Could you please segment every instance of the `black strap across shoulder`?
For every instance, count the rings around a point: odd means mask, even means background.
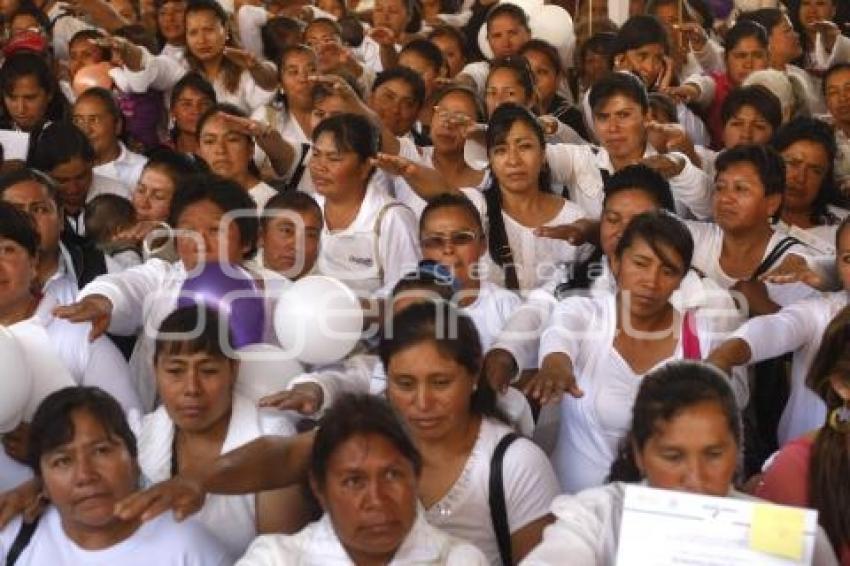
[[[299,162],[291,178],[287,184],[287,190],[296,190],[298,186],[306,168],[306,157],[311,149],[311,145],[307,143],[301,143],[301,154]]]
[[[755,280],[773,267],[773,266],[785,252],[793,246],[793,245],[800,244],[799,240],[791,236],[787,236],[778,242],[776,245],[765,258],[753,274],[751,279]]]
[[[509,433],[502,438],[496,447],[491,460],[489,483],[489,505],[491,518],[496,537],[502,564],[508,566],[512,564],[511,536],[506,506],[503,475],[503,463],[505,452],[512,443],[520,437],[515,433]]]
[[[39,521],[39,517],[36,517],[34,521],[30,523],[22,521],[18,532],[10,548],[6,558],[6,566],[13,566],[17,560],[26,548],[33,537]]]

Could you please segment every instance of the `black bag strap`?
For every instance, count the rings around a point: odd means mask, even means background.
[[[33,522],[29,523],[22,521],[18,532],[11,546],[6,559],[6,566],[13,566],[30,542],[36,530],[40,517],[36,517]]]
[[[311,145],[307,143],[301,143],[301,154],[299,162],[292,176],[287,184],[286,190],[296,190],[298,186],[306,168],[306,158],[311,148]]]
[[[784,253],[794,245],[801,244],[799,240],[789,235],[778,242],[758,267],[751,277],[751,280],[755,280],[768,271],[779,259]]]
[[[512,443],[520,437],[515,433],[509,433],[502,438],[496,447],[491,460],[489,482],[489,503],[490,513],[502,563],[506,566],[510,566],[512,562],[511,536],[508,519],[505,497],[503,477],[503,463],[505,452]]]

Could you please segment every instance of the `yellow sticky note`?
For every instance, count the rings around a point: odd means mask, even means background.
[[[804,544],[804,524],[805,510],[796,508],[763,503],[754,505],[750,531],[750,547],[755,550],[799,561],[803,558]]]

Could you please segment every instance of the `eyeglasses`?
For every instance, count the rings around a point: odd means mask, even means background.
[[[480,235],[473,231],[457,231],[450,234],[429,234],[422,237],[420,243],[422,248],[432,250],[444,248],[448,242],[454,247],[468,245],[479,239]]]
[[[73,124],[79,127],[87,126],[96,126],[102,123],[103,119],[102,115],[73,115],[72,120]]]

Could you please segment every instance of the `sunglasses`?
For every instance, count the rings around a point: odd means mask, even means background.
[[[449,243],[454,247],[468,245],[474,242],[480,238],[480,234],[473,231],[457,231],[450,234],[432,234],[426,235],[421,238],[420,243],[422,248],[431,250],[444,248]]]

